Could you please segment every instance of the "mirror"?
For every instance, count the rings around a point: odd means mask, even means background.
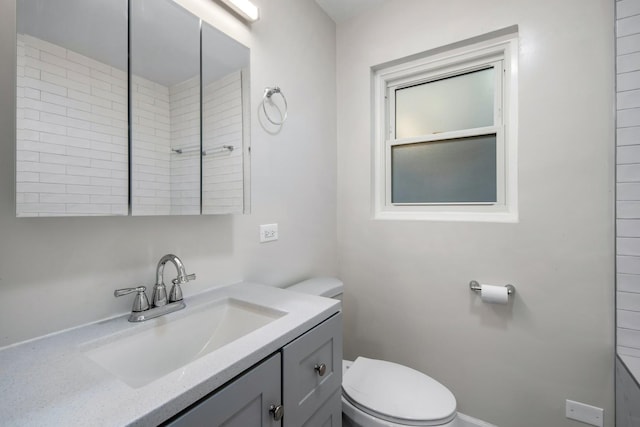
[[[16,179],[16,216],[59,216],[128,215],[127,63],[127,0],[17,0]]]
[[[218,214],[241,213],[249,208],[244,195],[248,194],[249,144],[249,66],[250,54],[249,49],[208,24],[202,23],[202,82],[203,86],[202,127],[203,136],[202,163],[202,214]]]
[[[193,15],[171,0],[17,0],[17,111],[16,216],[170,215],[226,214],[249,212],[249,156],[250,152],[249,49]]]
[[[133,0],[130,7],[131,139],[131,173],[132,215],[187,215],[200,214],[200,166],[201,162],[200,119],[200,20],[170,0]]]

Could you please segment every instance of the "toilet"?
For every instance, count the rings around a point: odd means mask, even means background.
[[[446,387],[427,375],[402,365],[386,361],[358,357],[355,361],[343,361],[342,401],[343,423],[344,427],[391,427],[424,426],[458,427],[455,396]],[[344,284],[337,278],[321,277],[307,280],[290,286],[288,290],[342,300]]]

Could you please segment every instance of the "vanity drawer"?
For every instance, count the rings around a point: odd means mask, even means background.
[[[283,402],[285,409],[285,415],[283,419],[283,426],[298,427],[304,425],[307,421],[337,391],[341,390],[342,374],[342,313],[340,312],[285,346],[282,351],[283,361]],[[341,401],[333,399],[337,408],[341,408]]]

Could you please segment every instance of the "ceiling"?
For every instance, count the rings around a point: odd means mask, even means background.
[[[326,13],[337,23],[343,22],[374,6],[375,6],[380,4],[387,0],[315,0]]]

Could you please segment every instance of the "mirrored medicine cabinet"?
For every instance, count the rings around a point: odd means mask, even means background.
[[[173,215],[228,214],[247,212],[249,190],[249,49],[169,0],[17,0],[16,175],[16,216]]]

